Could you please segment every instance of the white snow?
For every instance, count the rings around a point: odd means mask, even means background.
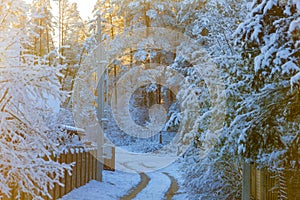
[[[160,173],[149,173],[148,175],[150,178],[150,180],[146,188],[145,188],[138,194],[134,200],[138,200],[155,199],[164,199],[164,196],[171,184],[171,180],[164,174]]]
[[[291,78],[290,82],[292,89],[295,85],[299,85],[300,81],[300,73],[299,71],[296,75]]]
[[[184,190],[186,189],[182,186],[184,181],[184,180],[182,177],[182,175],[186,172],[184,171],[183,170],[183,165],[184,163],[182,158],[178,159],[178,160],[167,167],[160,170],[157,172],[167,172],[167,173],[175,178],[178,184],[179,188],[179,189],[175,194],[172,199],[175,200],[179,200],[188,199],[187,196],[187,191]]]
[[[293,2],[296,6],[299,14],[300,11],[300,1],[298,0],[293,0]]]
[[[133,187],[139,183],[140,179],[138,174],[132,173],[126,173],[118,171],[113,172],[107,171],[103,171],[103,182],[100,182],[93,180],[84,186],[83,186],[72,191],[66,195],[59,200],[113,200],[118,199],[124,195]]]
[[[265,14],[276,5],[277,1],[273,0],[268,0],[270,1],[267,1],[265,6],[264,9],[264,14]]]
[[[296,20],[292,21],[289,28],[289,32],[292,33],[294,31],[300,30],[300,18],[299,16]]]
[[[148,10],[146,13],[146,15],[150,17],[151,19],[155,19],[157,16],[157,12],[155,10],[151,9],[152,10]]]
[[[283,65],[282,68],[282,74],[288,74],[291,72],[297,71],[296,72],[300,70],[298,66],[294,62],[290,61],[289,61]]]
[[[152,172],[165,167],[171,164],[175,161],[176,161],[178,157],[176,154],[176,152],[163,155],[162,156],[163,152],[157,153],[135,153],[127,151],[124,149],[117,147],[116,150],[116,169],[128,172]]]
[[[62,197],[60,200],[97,200],[95,199],[112,200],[119,199],[126,194],[140,182],[140,176],[136,173],[127,173],[119,171],[112,172],[108,171],[103,171],[103,182],[99,182],[94,180],[91,181],[87,184],[70,192],[70,193]],[[179,171],[181,167],[182,163],[178,160],[167,167],[151,173],[146,173],[147,176],[149,176],[150,180],[147,186],[134,198],[135,200],[160,199],[165,199],[165,194],[168,190],[171,184],[171,180],[163,173],[166,172],[177,180],[179,187],[178,191],[173,198],[173,199],[177,200],[186,199],[187,197],[186,191],[182,190],[180,186],[183,181],[180,174],[185,172]]]

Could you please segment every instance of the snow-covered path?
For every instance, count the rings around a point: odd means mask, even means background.
[[[62,197],[61,200],[114,200],[119,199],[125,194],[132,188],[136,186],[140,181],[140,175],[133,173],[126,173],[118,171],[115,172],[105,171],[103,173],[103,182],[91,181],[87,184],[70,192],[70,193]]]
[[[165,175],[161,173],[158,173],[155,172],[147,174],[150,178],[150,181],[146,187],[138,194],[134,200],[143,200],[147,199],[152,200],[164,199],[165,195],[169,188],[171,184],[171,180]]]
[[[175,163],[170,166],[161,170],[147,173],[127,173],[119,171],[112,172],[106,171],[103,172],[103,182],[92,181],[87,184],[86,185],[74,190],[68,194],[61,198],[61,200],[115,200],[119,199],[126,200],[132,199],[139,200],[158,200],[163,199],[172,200],[170,199],[179,200],[186,199],[186,195],[184,191],[179,187],[181,182],[179,173],[178,172],[179,168],[178,163]]]
[[[136,197],[148,184],[150,180],[150,179],[146,174],[142,173],[140,173],[140,177],[141,179],[138,185],[137,185],[130,190],[125,196],[121,197],[121,200],[130,200]]]
[[[116,169],[121,171],[137,173],[144,172],[149,173],[153,171],[157,171],[158,169],[162,169],[168,166],[178,159],[178,157],[175,152],[171,153],[160,154],[150,153],[138,153],[130,152],[121,148],[117,147],[115,151],[116,151],[116,158],[115,156],[116,164]]]
[[[177,193],[179,188],[178,185],[177,181],[174,177],[169,174],[165,172],[163,172],[164,174],[170,178],[171,182],[171,184],[168,190],[165,194],[165,196],[166,200],[171,200],[176,193]]]

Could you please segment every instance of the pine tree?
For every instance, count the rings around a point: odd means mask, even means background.
[[[240,77],[235,76],[237,69],[247,71],[244,66],[244,62],[240,60],[239,49],[235,49],[234,42],[233,33],[246,13],[245,11],[246,1],[233,1],[229,0],[219,1],[183,1],[180,7],[178,22],[184,26],[185,34],[197,41],[198,49],[206,50],[206,54],[197,54],[193,47],[185,45],[181,48],[185,49],[183,56],[177,56],[173,68],[184,75],[188,81],[181,89],[178,95],[181,107],[181,118],[180,122],[183,128],[180,131],[181,137],[184,144],[191,142],[191,148],[185,153],[187,173],[184,176],[185,184],[189,191],[189,198],[196,199],[237,199],[241,198],[241,163],[235,151],[237,144],[231,146],[227,140],[232,137],[231,132],[228,131],[228,127],[235,116],[236,107],[235,104],[240,98],[239,88],[246,87],[238,84],[240,78],[244,78],[247,74],[239,74]],[[188,61],[189,54],[199,58],[203,62],[196,65]],[[215,73],[206,73],[204,72],[211,67],[216,69]],[[213,95],[219,84],[223,85],[217,94]],[[216,97],[223,99],[216,104]],[[215,65],[209,65],[209,60]],[[201,71],[196,70],[200,67]]]
[[[61,35],[60,40],[61,38],[60,45],[61,45],[60,54],[64,58],[60,60],[60,63],[66,65],[65,69],[61,73],[64,75],[61,81],[62,85],[62,89],[67,91],[71,91],[73,87],[74,78],[77,72],[79,66],[83,58],[84,44],[83,44],[86,39],[87,35],[87,29],[85,23],[82,19],[78,10],[77,4],[75,3],[70,4],[68,0],[63,0],[59,3],[61,3],[61,15],[60,19]],[[69,98],[65,103],[68,104],[69,102]]]
[[[99,15],[101,22],[101,29],[102,39],[105,40],[113,40],[115,36],[123,32],[124,26],[124,19],[122,15],[118,15],[118,8],[116,3],[118,3],[111,0],[98,0],[94,6],[93,12],[94,16],[94,20],[92,20],[93,24],[93,30],[95,35],[96,33],[96,28],[97,18]]]
[[[52,20],[53,16],[51,12],[52,7],[51,9],[50,1],[48,0],[34,0],[31,5],[31,16],[30,16],[33,24],[35,27],[31,30],[35,32],[31,35],[33,41],[32,54],[37,56],[42,57],[49,54],[54,48],[52,34],[54,30],[53,27],[53,22]]]
[[[252,73],[251,88],[251,93],[245,95],[239,105],[240,107],[237,111],[237,115],[231,125],[232,132],[240,136],[237,140],[239,144],[238,152],[247,158],[265,166],[274,167],[283,166],[285,160],[284,155],[291,140],[298,134],[299,128],[299,101],[297,100],[299,95],[299,90],[295,89],[291,89],[290,83],[298,84],[297,80],[294,82],[296,74],[299,73],[299,48],[297,47],[299,39],[295,35],[299,29],[296,28],[299,17],[299,6],[296,1],[290,1],[265,0],[261,1],[253,1],[250,14],[237,29],[236,34],[239,38],[237,42],[243,49],[243,59],[251,61],[248,63]]]

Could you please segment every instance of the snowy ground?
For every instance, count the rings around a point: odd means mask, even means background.
[[[165,133],[163,139],[163,143],[159,145],[159,138],[154,137],[146,139],[129,136],[119,129],[113,118],[113,117],[109,108],[107,108],[106,115],[108,120],[105,130],[105,134],[116,147],[116,172],[103,171],[103,182],[92,181],[64,196],[61,200],[92,200],[99,199],[108,200],[121,199],[125,200],[129,199],[142,200],[176,199],[175,200],[187,199],[186,194],[182,186],[182,182],[180,174],[184,173],[181,169],[181,158],[178,159],[176,152],[166,150],[159,153],[161,154],[153,152],[165,147],[177,133]]]
[[[107,171],[103,171],[103,182],[100,182],[92,180],[86,185],[76,189],[61,198],[61,200],[113,200],[118,199],[125,194],[141,180],[138,174],[130,173],[118,172],[120,171],[113,172]]]
[[[170,187],[171,181],[165,173],[167,173],[175,178],[180,189],[176,192],[172,198],[174,200],[182,200],[187,199],[187,195],[186,192],[182,186],[183,181],[180,174],[184,173],[181,169],[181,164],[183,164],[179,161],[176,161],[176,162],[167,167],[157,171],[146,174],[151,178],[151,180],[145,189],[138,195],[136,199],[145,200],[155,200],[166,199],[165,197],[166,193]]]
[[[140,181],[140,176],[136,173],[128,173],[117,171],[113,172],[103,171],[103,182],[91,181],[86,185],[74,190],[68,194],[62,197],[61,200],[103,200],[114,200],[119,199],[129,193],[129,191],[136,187]],[[166,192],[170,189],[171,182],[170,178],[163,172],[166,172],[177,180],[179,186],[179,190],[176,193],[172,199],[179,200],[186,199],[186,195],[183,189],[180,187],[182,182],[180,178],[180,169],[181,163],[177,161],[171,165],[161,170],[145,174],[150,178],[150,180],[146,187],[142,191],[136,195],[135,200],[156,200],[165,199]]]
[[[179,159],[174,163],[165,168],[158,171],[159,172],[167,172],[167,173],[175,178],[178,184],[179,188],[178,190],[172,199],[175,200],[182,200],[187,199],[187,192],[186,192],[184,187],[183,186],[183,180],[181,175],[185,172],[184,171],[182,168],[182,159]]]

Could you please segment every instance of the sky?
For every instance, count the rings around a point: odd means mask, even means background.
[[[72,3],[75,2],[78,4],[78,8],[80,12],[82,18],[84,19],[88,19],[88,17],[92,18],[92,13],[91,15],[94,6],[97,0],[70,0],[68,1]],[[57,12],[58,14],[58,1],[52,0],[51,0],[53,7],[53,13],[55,16]],[[25,0],[26,2],[30,3],[33,1],[31,0]]]

